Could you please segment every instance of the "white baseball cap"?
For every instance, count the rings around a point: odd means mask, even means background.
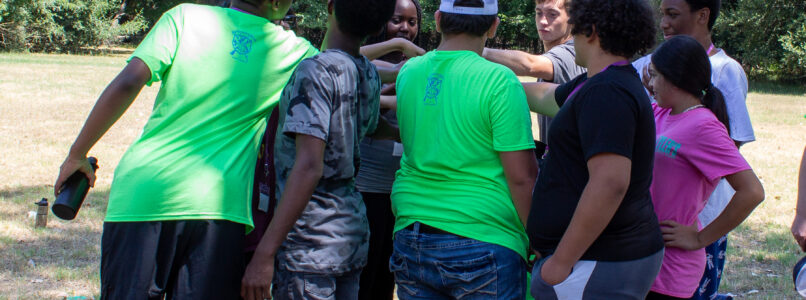
[[[482,2],[482,7],[475,7],[463,6],[463,2],[471,2],[467,0],[442,0],[439,9],[439,11],[447,13],[451,13],[469,15],[497,15],[498,11],[498,0],[475,0],[478,2]]]

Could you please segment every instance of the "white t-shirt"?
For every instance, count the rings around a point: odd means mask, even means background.
[[[712,68],[712,83],[722,92],[725,99],[730,125],[730,135],[732,139],[743,144],[754,141],[755,137],[746,104],[748,89],[748,83],[746,75],[739,63],[727,55],[721,48],[717,53],[710,57]],[[735,192],[725,179],[722,179],[713,192],[703,210],[699,215],[699,220],[703,227],[711,223],[724,209],[730,201]],[[643,69],[651,63],[651,56],[647,55],[633,62],[633,65],[643,78]]]

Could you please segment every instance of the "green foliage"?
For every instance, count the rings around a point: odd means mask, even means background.
[[[736,57],[743,65],[751,77],[778,80],[806,80],[806,2],[802,1],[780,0],[736,0],[726,3],[714,30],[714,40],[731,55]]]
[[[20,51],[55,52],[76,52],[86,47],[94,47],[112,42],[118,37],[132,35],[147,28],[141,18],[135,18],[124,24],[120,25],[113,19],[119,7],[108,1],[80,0],[9,0],[0,2],[0,49]]]

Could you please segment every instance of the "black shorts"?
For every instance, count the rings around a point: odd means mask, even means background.
[[[245,231],[245,225],[223,220],[188,220],[182,221],[132,222],[104,222],[102,239],[101,274],[101,299],[162,299],[166,296],[170,299],[239,299],[241,279],[244,272],[244,255],[243,250]]]

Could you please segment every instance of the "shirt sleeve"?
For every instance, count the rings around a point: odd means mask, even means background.
[[[585,89],[584,94],[577,96],[580,101],[574,101],[577,126],[582,149],[586,160],[600,153],[612,153],[626,157],[632,160],[636,129],[638,120],[637,113],[637,106],[631,103],[633,97],[624,91],[605,84],[598,84]]]
[[[686,159],[707,178],[712,181],[717,180],[722,177],[745,170],[751,169],[749,165],[743,157],[728,134],[726,128],[715,119],[698,126],[698,136],[696,140],[696,148],[686,151]]]
[[[755,137],[746,103],[748,88],[748,84],[746,76],[740,65],[735,62],[731,62],[724,65],[719,75],[715,80],[715,85],[723,94],[725,101],[730,122],[730,135],[733,140],[744,143],[754,141]]]
[[[152,83],[161,81],[165,73],[171,66],[177,51],[182,30],[181,24],[182,12],[182,4],[164,13],[136,49],[132,55],[126,62],[130,62],[135,57],[143,61],[148,67],[151,73],[151,78],[147,83],[150,87]]]
[[[300,63],[286,89],[289,89],[289,103],[287,108],[285,120],[282,126],[282,132],[287,135],[302,134],[309,135],[327,141],[332,111],[334,84],[333,80],[323,66],[314,59],[307,59]]]
[[[507,80],[497,96],[491,99],[490,112],[490,118],[492,133],[494,150],[500,152],[525,150],[534,148],[534,142],[531,130],[531,119],[524,89],[516,78],[512,80]]]
[[[553,48],[543,55],[552,62],[553,68],[553,78],[552,82],[557,83],[567,82],[573,78],[579,73],[576,69],[581,68],[576,65],[573,46],[563,44]]]
[[[563,105],[570,95],[570,94],[578,85],[583,83],[586,79],[588,73],[583,73],[572,80],[558,86],[555,90],[555,100],[560,108]]]

